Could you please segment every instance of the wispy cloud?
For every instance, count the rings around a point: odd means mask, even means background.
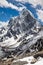
[[[0,0],[0,7],[9,7],[13,9],[15,9],[19,11],[20,11],[25,7],[18,7],[14,5],[11,3],[9,3],[5,0]]]
[[[9,21],[5,22],[3,20],[3,24],[2,21],[0,21],[0,29],[3,25],[3,27],[7,26]]]
[[[41,19],[43,22],[43,11],[41,10],[39,10],[37,11],[38,19]]]
[[[27,2],[28,2],[34,5],[35,7],[37,4],[41,4],[43,7],[43,0],[15,0],[17,1],[26,3]]]

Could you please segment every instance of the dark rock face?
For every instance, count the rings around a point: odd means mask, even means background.
[[[43,50],[43,39],[41,39],[37,40],[37,41],[32,47],[31,45],[31,49],[34,49],[35,51],[39,51]]]
[[[4,27],[1,27],[0,34],[1,35],[5,29]]]
[[[18,17],[14,18],[14,20],[12,19],[10,20],[8,26],[9,26],[9,30],[7,31],[11,30],[10,31],[14,37],[15,36],[21,34],[21,33],[29,31],[29,29],[31,29],[34,25],[36,22],[36,21],[31,15],[28,10],[23,10],[21,14],[19,15],[21,16],[16,16]]]

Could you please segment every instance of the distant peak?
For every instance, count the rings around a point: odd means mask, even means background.
[[[34,19],[34,17],[31,11],[25,8],[21,11],[20,15],[21,14],[22,16],[31,15]]]
[[[28,10],[24,8],[21,12],[22,15],[26,15],[29,14]]]

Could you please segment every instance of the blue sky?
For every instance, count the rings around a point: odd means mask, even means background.
[[[31,11],[35,18],[39,21],[43,22],[43,4],[42,3],[43,1],[41,0],[42,1],[38,0],[37,1],[35,0],[31,1],[33,0],[26,0],[28,1],[22,0],[2,0],[4,1],[1,0],[0,3],[0,20],[1,22],[5,22],[9,21],[11,17],[18,16],[19,14],[19,12],[21,12],[23,8],[26,8]],[[39,2],[38,3],[38,1],[39,1]]]
[[[12,17],[19,15],[19,11],[9,8],[4,8],[0,7],[0,21],[6,21],[10,19]]]

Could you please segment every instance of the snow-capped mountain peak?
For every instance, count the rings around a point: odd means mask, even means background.
[[[39,39],[41,37],[41,34],[39,33],[41,31],[41,24],[33,16],[27,9],[24,9],[21,11],[21,14],[19,16],[10,19],[10,21],[8,22],[7,29],[6,33],[4,35],[0,37],[0,41],[2,43],[1,46],[3,46],[4,43],[4,46],[8,46],[7,44],[9,43],[9,46],[11,46],[11,47],[18,47],[20,45],[21,46],[23,43],[25,43],[25,42],[28,43],[26,47],[26,48],[32,45],[32,44],[34,44],[34,41],[36,42],[38,38]],[[22,48],[23,50],[25,49],[25,45]],[[31,41],[33,42],[31,43]],[[28,46],[28,44],[30,45]],[[13,40],[10,40],[13,39]],[[33,40],[33,39],[35,39]],[[12,42],[12,41],[14,41]],[[43,31],[42,32],[43,32]],[[40,34],[40,35],[39,34]],[[30,41],[31,40],[31,41]],[[30,41],[30,42],[29,41]],[[13,44],[12,44],[13,43]],[[29,43],[30,43],[30,44]]]

